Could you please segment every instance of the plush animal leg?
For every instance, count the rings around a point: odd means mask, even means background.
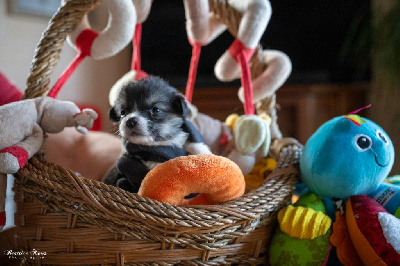
[[[7,179],[7,174],[0,173],[0,232],[2,231],[6,221],[5,204],[6,197]]]
[[[227,27],[210,12],[208,0],[185,0],[183,1],[185,9],[186,25],[187,34],[189,39],[191,43],[197,43],[202,45],[206,45],[211,42],[223,32]]]
[[[43,137],[43,132],[39,125],[34,125],[32,130],[32,134],[25,139],[21,142],[15,145],[4,148],[0,151],[0,166],[1,172],[7,174],[11,174],[15,173],[20,169],[24,167],[28,160],[30,158],[38,151],[42,143]]]

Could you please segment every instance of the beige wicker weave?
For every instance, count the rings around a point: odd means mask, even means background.
[[[44,155],[40,152],[30,160],[26,167],[20,170],[16,176],[15,186],[17,207],[15,218],[18,248],[28,252],[33,250],[46,252],[46,256],[26,257],[28,263],[40,265],[48,264],[55,265],[109,264],[126,265],[203,265],[226,264],[265,264],[270,236],[276,222],[276,216],[279,209],[290,201],[292,191],[297,181],[298,172],[297,165],[301,147],[295,140],[278,138],[273,143],[271,152],[278,160],[278,168],[268,176],[262,186],[235,200],[218,205],[190,206],[176,206],[151,200],[102,183],[78,176],[71,171],[47,162]],[[49,76],[58,60],[61,49],[67,35],[77,24],[85,13],[89,12],[101,0],[69,0],[52,18],[37,47],[24,97],[31,98],[46,95],[50,83]],[[210,0],[212,10],[219,8],[237,15],[224,1]],[[275,102],[273,97],[260,106],[274,115]],[[252,60],[257,62],[257,54]],[[226,13],[220,13],[225,19]],[[280,136],[280,131],[274,134]]]

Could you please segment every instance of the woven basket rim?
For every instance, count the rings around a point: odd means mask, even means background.
[[[287,198],[291,193],[297,181],[298,169],[292,162],[294,157],[298,157],[301,148],[296,141],[290,140],[285,147],[279,146],[282,141],[278,140],[276,146],[282,149],[277,168],[264,182],[260,188],[251,191],[236,199],[216,205],[206,205],[178,206],[156,201],[100,182],[80,176],[67,169],[47,161],[40,155],[34,156],[25,167],[18,172],[16,190],[24,196],[33,196],[42,206],[46,210],[66,215],[73,215],[90,224],[99,226],[107,231],[145,240],[160,241],[160,233],[163,241],[199,249],[215,250],[227,244],[235,237],[245,235],[254,230],[260,222],[263,215],[270,211],[287,204]],[[215,232],[224,233],[223,238],[206,243]],[[181,237],[186,239],[184,243],[180,243]]]

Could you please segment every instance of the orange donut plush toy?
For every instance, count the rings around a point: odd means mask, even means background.
[[[138,194],[144,196],[160,201],[176,205],[188,205],[215,204],[233,199],[242,196],[245,190],[245,182],[244,177],[239,167],[232,161],[224,157],[211,154],[200,154],[198,155],[191,155],[178,157],[170,160],[157,166],[150,171],[143,180],[140,188]],[[192,193],[201,193],[197,196],[187,200],[183,198]]]

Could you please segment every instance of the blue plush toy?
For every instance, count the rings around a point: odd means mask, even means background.
[[[390,139],[381,127],[369,120],[355,114],[360,109],[347,115],[333,118],[322,125],[309,139],[305,145],[300,160],[300,168],[302,180],[309,191],[301,196],[298,202],[282,209],[278,215],[279,227],[274,234],[270,250],[270,264],[275,265],[285,265],[328,264],[338,258],[341,263],[346,264],[381,263],[400,265],[400,220],[392,214],[398,215],[400,204],[400,187],[387,183],[382,183],[388,175],[393,165],[394,159],[394,148]]]

